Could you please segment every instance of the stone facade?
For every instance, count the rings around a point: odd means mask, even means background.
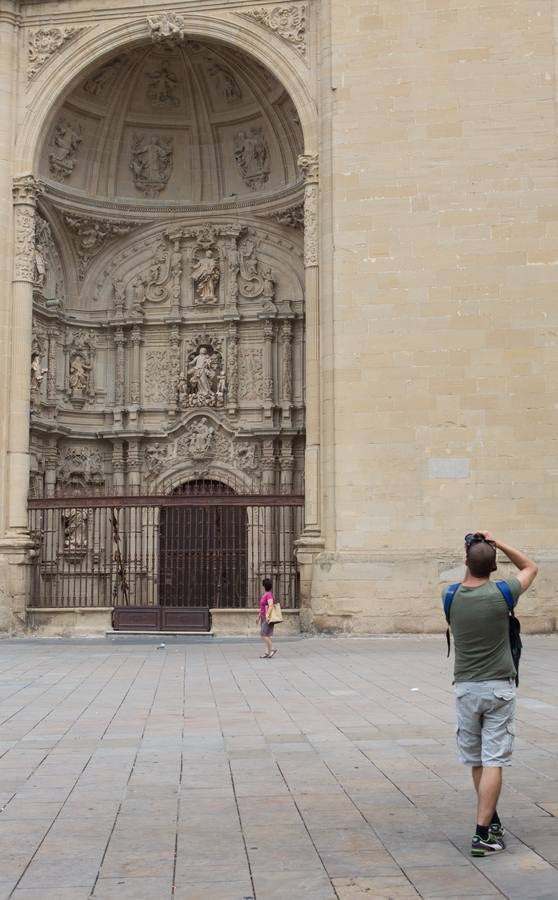
[[[288,463],[305,483],[305,528],[298,541],[303,628],[355,632],[428,631],[442,628],[439,599],[442,583],[458,576],[462,533],[484,526],[525,548],[543,563],[537,586],[523,602],[525,627],[549,631],[556,625],[554,511],[558,479],[554,453],[558,357],[552,311],[556,256],[556,26],[549,5],[533,10],[530,0],[501,5],[353,0],[261,5],[185,1],[180,9],[103,3],[92,13],[73,2],[24,5],[6,0],[0,6],[4,117],[0,137],[1,343],[0,628],[24,625],[34,547],[27,527],[27,492],[46,495],[62,488],[144,487],[203,475],[230,481],[262,479],[261,448]]]

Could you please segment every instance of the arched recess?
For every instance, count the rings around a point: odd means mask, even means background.
[[[46,64],[29,91],[27,110],[16,143],[17,176],[36,172],[44,133],[74,85],[119,52],[145,43],[149,36],[146,17],[133,22],[125,22],[113,28],[102,30],[97,27],[87,30]],[[317,107],[310,88],[310,72],[294,51],[287,49],[271,34],[268,39],[262,37],[261,29],[222,17],[212,17],[187,13],[182,16],[189,37],[213,39],[243,51],[271,72],[283,86],[291,98],[298,112],[304,137],[305,153],[314,154],[318,152],[318,122]]]
[[[303,178],[285,184],[283,195],[255,191],[252,203],[236,204],[217,196],[203,208],[174,203],[146,202],[144,211],[124,200],[113,204],[107,196],[87,195],[86,184],[75,192],[48,182],[40,202],[53,204],[54,216],[73,230],[74,263],[78,268],[73,281],[82,296],[69,310],[57,310],[37,293],[48,379],[36,378],[32,425],[34,437],[43,447],[44,484],[47,492],[65,489],[58,477],[71,458],[85,477],[117,488],[152,491],[161,483],[208,476],[237,487],[239,480],[266,493],[293,491],[296,478],[304,474],[304,289],[309,283],[305,267],[314,270],[310,283],[317,286],[317,215],[315,165],[316,114],[308,87],[308,70],[292,52],[264,45],[260,31],[206,17],[187,17],[188,37],[213,40],[257,61],[273,74],[297,108],[304,137],[304,176],[313,165],[311,216],[306,218],[310,240],[303,249],[301,200],[310,197]],[[20,136],[21,167],[39,174],[50,158],[43,148],[57,115],[67,102],[76,109],[76,88],[122,50],[149,46],[145,20],[102,32],[87,32],[59,55],[57,70],[48,65],[31,88],[29,112]],[[254,527],[260,546],[254,558],[292,578],[293,543],[300,534],[290,510],[280,514],[290,537],[275,551],[275,516],[268,509]],[[301,295],[288,296],[278,280],[287,269],[283,262],[270,270],[279,251],[291,254]],[[126,284],[118,276],[133,271],[126,262],[134,253],[136,236],[145,237],[145,260]],[[83,527],[70,547],[87,558],[98,553]],[[130,515],[128,527],[143,553],[142,520]],[[318,360],[316,302],[312,306],[313,361]],[[147,388],[165,378],[165,389],[156,396]],[[280,249],[275,258],[265,248],[270,239]],[[216,275],[202,271],[205,256]],[[306,408],[311,405],[316,389],[306,393]],[[298,204],[296,215],[287,205],[289,199]],[[199,391],[204,376],[211,386]],[[203,371],[209,356],[214,368]],[[149,243],[159,230],[159,244]],[[94,261],[91,248],[102,250]],[[41,451],[32,447],[35,460]]]

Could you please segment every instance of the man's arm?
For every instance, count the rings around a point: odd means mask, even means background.
[[[484,536],[487,541],[493,541],[498,549],[504,553],[508,558],[519,570],[517,577],[521,587],[521,593],[527,590],[534,580],[538,573],[538,567],[536,563],[530,559],[521,551],[495,538],[488,532],[479,532]]]

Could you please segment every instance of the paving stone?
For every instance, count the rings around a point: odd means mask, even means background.
[[[333,879],[333,884],[339,900],[411,900],[420,896],[415,889],[404,876],[380,876],[376,877],[354,877],[342,879]]]
[[[46,651],[40,642],[2,643],[2,661],[20,663],[28,674],[17,706],[0,706],[11,718],[0,726],[0,790],[6,806],[0,814],[0,896],[16,900],[78,900],[89,896],[137,900],[170,897],[174,874],[176,900],[244,900],[255,892],[253,900],[355,900],[359,898],[489,898],[504,896],[516,900],[554,900],[558,895],[558,728],[556,656],[558,638],[527,638],[518,741],[512,769],[506,771],[500,810],[509,833],[508,851],[495,859],[473,861],[468,853],[474,821],[474,797],[469,772],[456,761],[450,672],[440,668],[440,639],[308,640],[282,644],[280,664],[272,672],[254,659],[254,648],[243,642],[177,646],[154,654],[150,646],[80,645],[62,639]],[[13,676],[0,670],[0,698]]]

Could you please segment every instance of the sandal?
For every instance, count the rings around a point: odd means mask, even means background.
[[[275,649],[273,649],[270,654],[267,655],[267,658],[271,658],[272,657],[276,654],[277,650]]]
[[[269,654],[265,653],[267,654],[262,655],[258,658],[263,659],[269,658],[270,654]]]

